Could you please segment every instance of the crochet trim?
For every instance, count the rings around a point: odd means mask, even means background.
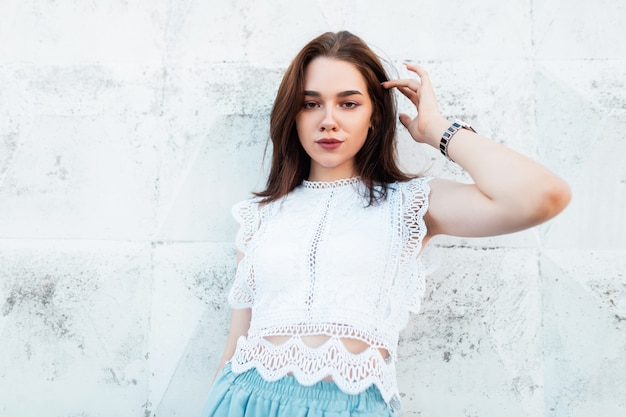
[[[356,177],[340,179],[331,181],[313,181],[303,180],[302,184],[305,188],[316,189],[324,189],[337,188],[356,184],[360,182],[360,177],[356,175]]]

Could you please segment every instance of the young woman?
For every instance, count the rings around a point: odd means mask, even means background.
[[[239,266],[228,299],[233,309],[230,335],[204,415],[213,417],[298,416],[389,416],[400,406],[395,370],[399,332],[405,327],[409,313],[418,311],[425,284],[420,252],[431,237],[440,234],[473,237],[503,234],[528,228],[552,218],[566,206],[571,196],[567,184],[538,163],[477,133],[463,122],[452,122],[441,116],[427,71],[414,64],[405,65],[417,78],[389,80],[380,60],[360,38],[348,32],[325,33],[307,44],[289,66],[280,85],[271,115],[270,133],[273,146],[272,165],[266,189],[232,209],[241,226],[237,238]],[[393,92],[396,88],[416,106],[417,117],[398,116],[415,141],[432,145],[465,169],[475,182],[471,184],[409,176],[399,169],[395,157],[396,115]]]

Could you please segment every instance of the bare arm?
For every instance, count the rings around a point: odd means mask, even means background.
[[[225,364],[228,361],[232,358],[235,352],[237,341],[241,335],[246,337],[250,326],[251,314],[251,308],[246,308],[244,309],[236,309],[232,310],[231,317],[230,327],[225,349],[221,359],[218,365],[214,380]],[[243,257],[243,253],[237,251],[237,263],[239,263]]]
[[[230,328],[225,349],[217,369],[214,379],[228,360],[232,358],[234,354],[237,342],[240,336],[247,334],[250,325],[251,313],[251,309],[247,308],[248,309],[236,309],[232,310]]]
[[[428,237],[438,234],[473,237],[498,235],[528,228],[548,220],[562,211],[571,199],[568,185],[560,178],[538,163],[513,150],[468,130],[460,129],[449,144],[448,151],[451,158],[468,172],[473,180],[474,184],[464,184],[448,180],[438,179],[432,181],[429,210],[425,218],[428,228]],[[387,88],[395,87],[415,104],[418,115],[414,118],[401,113],[400,121],[409,131],[414,140],[438,148],[442,133],[452,124],[440,115],[436,99],[427,72],[417,65],[407,65],[408,69],[416,73],[421,78],[389,81],[382,85]]]

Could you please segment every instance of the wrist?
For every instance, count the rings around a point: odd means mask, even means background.
[[[450,160],[453,162],[455,162],[449,154],[449,146],[452,141],[459,131],[463,130],[467,130],[476,133],[476,131],[468,124],[462,121],[457,119],[445,130],[441,136],[439,147],[441,153]]]
[[[452,122],[442,116],[433,119],[426,127],[425,132],[425,136],[426,140],[425,142],[437,149],[440,149],[440,143],[442,135],[451,124]]]

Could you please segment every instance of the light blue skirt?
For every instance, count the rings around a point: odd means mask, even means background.
[[[347,394],[342,391],[333,382],[321,381],[311,386],[300,385],[295,378],[288,376],[274,382],[267,382],[253,369],[237,375],[232,372],[230,363],[227,363],[216,379],[203,412],[202,417],[346,417],[350,416],[369,417],[390,417],[394,414],[385,402],[376,387],[372,386],[362,393],[356,394]]]

